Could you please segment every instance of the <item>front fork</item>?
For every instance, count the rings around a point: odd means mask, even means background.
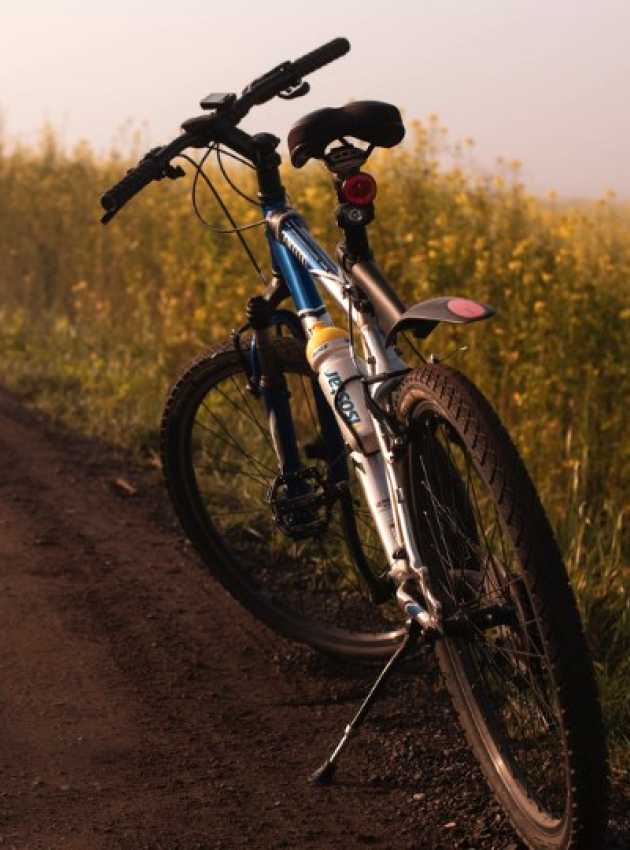
[[[267,413],[269,429],[281,475],[293,486],[300,469],[300,460],[293,420],[290,409],[288,387],[283,371],[277,367],[273,345],[273,331],[280,323],[280,317],[263,297],[250,298],[247,308],[247,317],[253,332],[250,355],[251,367],[249,378],[251,388],[255,387],[262,395]]]
[[[290,395],[284,374],[276,362],[273,350],[272,336],[275,328],[285,326],[294,338],[304,341],[304,334],[299,318],[289,310],[273,310],[264,298],[251,298],[246,312],[253,332],[250,356],[250,382],[256,385],[263,396],[271,434],[281,474],[288,479],[297,477],[303,468],[299,453],[290,404]],[[316,409],[324,441],[324,450],[329,464],[331,481],[336,485],[348,480],[348,472],[345,457],[345,446],[334,415],[326,401],[315,377],[310,377]]]

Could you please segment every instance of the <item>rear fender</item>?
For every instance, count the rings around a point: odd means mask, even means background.
[[[424,301],[414,305],[403,313],[396,321],[389,331],[386,338],[386,345],[393,343],[400,332],[410,330],[419,338],[426,338],[440,322],[462,324],[484,320],[494,315],[495,311],[492,307],[467,298],[456,296],[443,296]]]

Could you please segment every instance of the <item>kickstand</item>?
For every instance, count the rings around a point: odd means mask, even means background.
[[[350,724],[346,726],[343,736],[328,759],[308,778],[311,783],[322,785],[332,784],[336,768],[337,759],[348,743],[350,738],[362,724],[369,710],[396,666],[408,653],[414,649],[422,632],[422,628],[415,619],[407,621],[407,632],[402,642],[383,669]]]

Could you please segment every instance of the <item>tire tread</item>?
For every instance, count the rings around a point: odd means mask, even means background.
[[[565,568],[550,525],[532,482],[512,441],[493,409],[471,382],[455,369],[434,363],[413,371],[403,379],[397,393],[397,413],[402,422],[408,423],[416,405],[428,399],[441,407],[447,419],[453,424],[473,455],[480,473],[492,490],[516,549],[542,621],[562,710],[570,791],[569,817],[560,845],[556,842],[531,844],[532,838],[518,822],[513,822],[522,839],[537,850],[597,850],[602,847],[608,791],[605,737],[594,677],[576,604]],[[458,693],[453,674],[443,671],[461,723],[496,796],[505,805],[491,781],[490,764],[484,762],[467,710]],[[566,647],[563,635],[571,635],[572,647]]]

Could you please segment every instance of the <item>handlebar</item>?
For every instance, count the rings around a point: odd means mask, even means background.
[[[350,42],[345,38],[337,38],[306,54],[293,62],[293,70],[299,78],[308,75],[346,54],[350,49]]]
[[[172,179],[184,175],[183,168],[170,165],[170,160],[191,144],[191,136],[187,133],[183,133],[167,146],[154,148],[146,154],[136,167],[128,171],[124,178],[103,194],[100,199],[102,207],[107,211],[101,219],[101,223],[105,224],[133,197],[152,181],[168,177]]]
[[[107,211],[100,221],[105,224],[134,196],[152,181],[167,177],[174,179],[184,174],[183,169],[170,165],[171,159],[188,147],[204,147],[211,141],[222,140],[217,136],[224,127],[234,128],[248,113],[252,107],[266,102],[288,90],[293,90],[294,96],[307,93],[308,87],[301,88],[302,78],[346,54],[350,49],[350,42],[344,38],[336,38],[295,60],[282,63],[244,88],[240,98],[227,101],[225,108],[217,108],[216,114],[201,116],[186,123],[184,132],[169,144],[149,151],[136,167],[128,171],[125,177],[102,195],[100,204]]]
[[[237,112],[245,108],[245,115],[253,105],[260,105],[280,94],[287,89],[298,85],[303,77],[313,72],[346,54],[350,49],[350,42],[344,38],[337,38],[291,62],[287,61],[282,63],[261,77],[256,79],[243,90],[242,96],[234,106]]]

